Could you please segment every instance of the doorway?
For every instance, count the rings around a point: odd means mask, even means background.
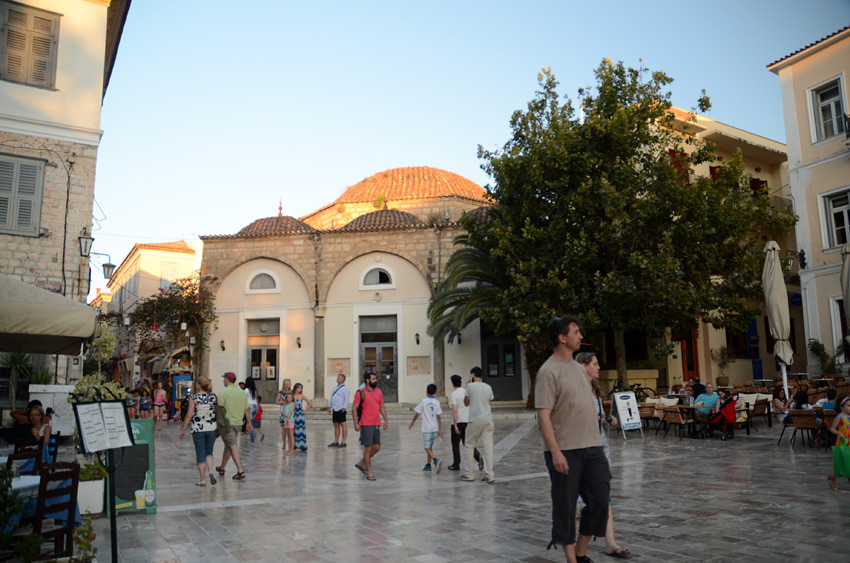
[[[697,342],[698,340],[697,329],[689,329],[682,334],[681,345],[682,354],[683,376],[684,381],[699,377],[699,365],[697,349]]]
[[[396,315],[386,316],[360,317],[359,321],[360,331],[360,376],[368,371],[374,372],[378,380],[378,386],[382,391],[385,403],[398,403],[397,346],[397,319]]]
[[[500,401],[522,400],[522,385],[519,342],[514,337],[497,337],[484,330],[482,342],[483,367],[483,381],[492,387],[495,400]]]
[[[275,401],[279,387],[278,379],[279,351],[279,319],[274,319],[248,321],[248,359],[249,363],[247,376],[253,379],[259,396],[263,397],[264,402]]]

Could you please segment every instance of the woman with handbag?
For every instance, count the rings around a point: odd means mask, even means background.
[[[211,382],[206,376],[200,376],[197,381],[197,392],[190,396],[187,414],[184,418],[183,425],[179,438],[183,440],[186,427],[191,423],[191,429],[196,455],[196,461],[200,476],[200,480],[195,486],[206,486],[205,474],[208,469],[211,484],[215,485],[217,481],[214,475],[213,466],[213,449],[217,434],[217,426],[215,410],[216,402],[216,397],[211,394]]]

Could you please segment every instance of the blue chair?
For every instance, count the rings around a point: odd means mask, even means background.
[[[26,525],[18,528],[14,533],[13,541],[18,541],[31,534],[39,534],[54,545],[51,552],[40,554],[55,558],[73,556],[73,536],[74,527],[80,520],[77,501],[80,467],[78,463],[58,462],[59,463],[42,464],[39,471],[40,479],[38,496],[27,504],[26,508],[34,508],[32,517]]]

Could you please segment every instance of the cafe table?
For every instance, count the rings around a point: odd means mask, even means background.
[[[40,482],[40,475],[22,475],[11,480],[11,489],[19,493],[19,498],[25,499],[37,494]]]

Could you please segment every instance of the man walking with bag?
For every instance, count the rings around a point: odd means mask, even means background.
[[[227,419],[231,426],[222,438],[225,447],[221,464],[216,469],[220,476],[225,474],[225,467],[232,456],[237,468],[238,473],[231,478],[238,481],[246,478],[241,462],[237,441],[243,418],[247,418],[246,429],[249,434],[253,429],[249,412],[247,394],[236,385],[236,375],[232,372],[226,372],[223,376],[225,389],[218,394],[217,399],[219,405],[225,409]]]

